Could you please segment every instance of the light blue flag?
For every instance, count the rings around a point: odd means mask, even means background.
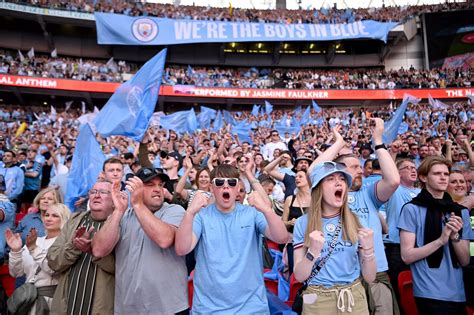
[[[311,114],[311,110],[310,106],[307,106],[306,110],[304,112],[301,117],[299,124],[302,126],[307,124],[309,123],[311,118],[310,115]]]
[[[300,114],[302,110],[302,108],[299,104],[295,109],[294,112],[294,116],[296,116]]]
[[[72,162],[71,170],[68,177],[67,191],[65,195],[65,204],[74,212],[74,204],[80,196],[85,196],[97,180],[98,176],[102,170],[103,163],[106,159],[93,133],[88,123],[81,126],[77,140]]]
[[[223,111],[223,118],[226,123],[232,126],[236,125],[237,123],[231,112],[224,110]]]
[[[383,142],[387,144],[391,143],[395,140],[397,136],[406,110],[409,103],[418,104],[421,100],[405,93],[402,103],[388,122],[385,122],[384,127]]]
[[[165,129],[169,130],[173,130],[179,133],[183,133],[188,132],[188,126],[187,128],[188,120],[188,116],[190,113],[190,111],[180,111],[171,114],[160,117],[160,126]]]
[[[268,115],[270,115],[273,110],[273,105],[267,101],[265,101],[265,113]]]
[[[314,110],[318,113],[322,111],[322,110],[317,103],[313,100],[312,101],[312,105]]]
[[[120,85],[111,97],[107,103],[97,115],[94,121],[97,131],[104,137],[115,135],[120,135],[129,137],[136,141],[141,141],[147,129],[157,101],[162,78],[167,49],[163,49],[162,51],[151,59],[128,81]]]
[[[252,129],[252,125],[246,120],[243,120],[232,126],[232,133],[237,134],[240,140],[244,142],[249,142],[250,144],[254,144],[250,135],[252,132],[251,127]]]
[[[194,133],[198,128],[198,122],[195,113],[194,108],[190,108],[192,109],[189,112],[188,110],[187,121],[187,125],[186,123],[187,131],[190,133]]]
[[[443,110],[447,109],[448,105],[436,99],[433,99],[430,94],[428,94],[428,98],[429,104],[430,106],[437,110]]]
[[[215,119],[217,111],[213,109],[203,106],[200,107],[201,112],[197,115],[197,119],[202,130],[203,129],[209,129],[212,119]]]
[[[220,111],[218,111],[215,119],[213,123],[213,126],[212,131],[217,132],[221,129],[222,129],[224,125],[223,121],[222,112]]]
[[[254,104],[251,112],[251,115],[257,117],[259,115],[260,107],[259,105]]]

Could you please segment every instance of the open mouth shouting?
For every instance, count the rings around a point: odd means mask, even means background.
[[[343,196],[343,190],[342,188],[338,188],[335,192],[335,194],[334,192],[336,202],[342,202]]]
[[[225,192],[222,193],[222,197],[225,202],[226,202],[230,201],[231,197],[230,193],[225,191]]]

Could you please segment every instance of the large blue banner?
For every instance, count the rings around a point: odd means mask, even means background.
[[[99,44],[134,45],[171,45],[175,44],[225,42],[243,42],[296,41],[321,41],[368,38],[381,40],[386,42],[388,33],[399,23],[388,22],[362,21],[346,24],[290,24],[205,21],[170,19],[147,17],[132,17],[124,15],[107,13],[95,13],[96,25]]]

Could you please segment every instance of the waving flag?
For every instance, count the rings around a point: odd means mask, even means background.
[[[265,101],[265,113],[268,115],[270,115],[273,110],[273,105],[271,104],[267,101]]]
[[[305,111],[302,115],[299,124],[301,125],[305,125],[309,123],[311,118],[310,116],[311,110],[310,106],[308,106]]]
[[[203,129],[207,129],[211,126],[210,125],[212,119],[215,119],[217,111],[213,109],[203,106],[200,107],[201,112],[197,115],[197,119],[202,130]]]
[[[188,113],[187,118],[187,122],[186,126],[187,132],[191,133],[195,132],[198,128],[198,123],[197,118],[195,114],[194,108],[191,108],[190,112],[189,110]]]
[[[251,115],[257,117],[259,115],[260,107],[259,105],[254,104],[252,110]]]
[[[71,169],[68,178],[67,191],[65,197],[65,203],[71,210],[75,209],[74,204],[78,198],[86,195],[88,191],[95,183],[102,169],[103,164],[106,159],[88,123],[81,126],[73,156]]]
[[[420,100],[408,94],[405,94],[402,103],[388,122],[385,122],[384,127],[383,141],[388,144],[393,142],[396,138],[400,129],[400,124],[401,124],[406,110],[409,103],[418,104]]]
[[[187,128],[188,121],[188,117],[190,113],[190,111],[180,111],[168,115],[162,116],[160,119],[160,126],[168,130],[173,130],[179,133],[184,133],[188,131],[188,126]]]
[[[444,103],[436,99],[433,99],[430,94],[428,94],[428,98],[429,104],[434,109],[439,110],[443,110],[447,108],[447,104]]]
[[[223,111],[223,118],[226,123],[230,125],[236,125],[237,123],[231,112],[224,110]]]
[[[217,132],[224,126],[223,121],[223,119],[221,111],[218,111],[215,119],[213,123],[213,126],[212,131]]]
[[[167,50],[164,49],[151,59],[128,81],[119,86],[107,103],[98,114],[94,121],[98,131],[102,136],[107,137],[113,135],[121,135],[129,137],[136,141],[140,141],[143,137],[147,129],[157,101],[160,87]]]
[[[322,110],[317,103],[313,100],[312,101],[312,105],[314,110],[318,113],[322,111]]]

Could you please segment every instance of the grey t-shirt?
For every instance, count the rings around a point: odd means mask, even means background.
[[[187,271],[185,261],[185,256],[181,257],[176,254],[173,246],[166,249],[161,248],[146,235],[138,220],[133,209],[128,209],[122,218],[120,239],[115,249],[116,261],[115,314],[175,314],[188,308],[187,281]],[[179,226],[184,215],[185,211],[181,206],[164,203],[161,209],[153,214],[164,222],[175,226]]]

